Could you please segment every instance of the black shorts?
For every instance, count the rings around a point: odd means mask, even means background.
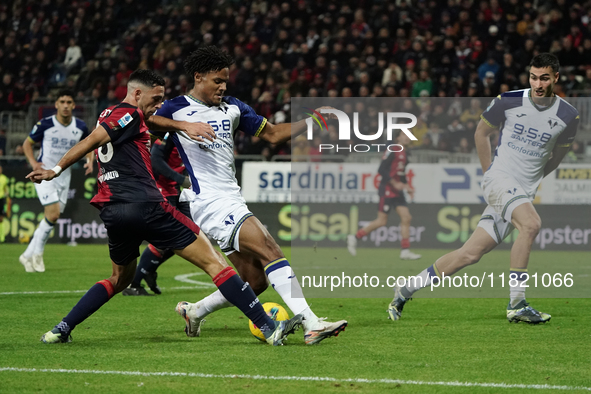
[[[380,196],[378,211],[388,214],[390,210],[394,210],[398,206],[407,206],[406,200],[404,196],[400,196],[391,198],[387,198],[383,196]]]
[[[0,216],[1,216],[5,217],[6,215],[5,206],[6,202],[6,198],[0,198]]]
[[[126,265],[140,255],[139,248],[143,240],[147,241],[159,249],[183,249],[195,241],[200,229],[192,220],[182,214],[167,202],[141,202],[137,203],[115,203],[105,204],[101,211],[100,216],[104,223],[108,233],[110,256],[114,263],[120,265]]]
[[[174,207],[187,217],[191,219],[190,207],[190,203],[186,201],[181,202],[180,200],[179,202],[179,195],[175,195],[177,196],[170,196],[166,197],[167,201]]]

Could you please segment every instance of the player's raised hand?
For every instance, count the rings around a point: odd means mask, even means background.
[[[58,175],[52,170],[39,169],[33,171],[26,176],[26,178],[36,183],[40,183],[44,180],[48,181],[53,179]]]
[[[183,122],[183,129],[190,138],[199,142],[202,142],[206,139],[212,141],[217,138],[215,133],[212,127],[209,123],[199,122],[197,123]]]

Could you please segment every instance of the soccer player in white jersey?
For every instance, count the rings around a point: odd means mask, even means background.
[[[488,204],[475,231],[461,248],[445,255],[419,274],[420,279],[408,283],[403,287],[395,287],[395,296],[388,309],[390,319],[398,321],[406,301],[418,290],[455,273],[467,266],[478,262],[482,256],[492,250],[517,227],[519,233],[511,249],[510,266],[510,277],[516,279],[510,283],[510,300],[506,311],[509,322],[543,323],[550,320],[551,315],[535,310],[525,300],[525,287],[521,286],[527,278],[527,270],[531,247],[541,227],[541,220],[532,203],[537,189],[542,179],[556,168],[568,152],[576,134],[579,118],[578,111],[564,100],[554,94],[553,88],[559,77],[559,60],[553,54],[543,53],[534,57],[530,63],[529,78],[531,88],[503,93],[494,99],[482,115],[475,133],[475,142],[484,175],[481,183],[485,200]],[[498,129],[500,133],[498,145],[491,161],[490,135]]]
[[[89,134],[86,124],[80,119],[73,116],[75,105],[73,93],[64,89],[58,93],[55,103],[57,114],[42,119],[36,124],[23,144],[23,150],[33,170],[53,168],[64,154],[72,147]],[[44,218],[39,224],[25,252],[18,259],[28,272],[45,272],[45,267],[43,259],[44,247],[55,224],[66,206],[71,176],[70,169],[66,169],[61,176],[50,181],[35,185],[38,197],[44,208]],[[87,155],[87,161],[84,167],[87,175],[93,172],[93,152]],[[38,157],[34,156],[33,147],[34,143],[40,143],[41,147]]]
[[[200,47],[185,60],[185,69],[194,80],[194,87],[189,94],[165,101],[154,117],[150,118],[148,125],[152,130],[181,130],[186,127],[182,122],[202,123],[216,138],[211,140],[191,141],[182,130],[173,135],[173,140],[179,151],[191,179],[191,188],[183,191],[180,201],[189,201],[193,220],[209,236],[216,240],[220,247],[237,269],[245,282],[249,282],[257,295],[263,292],[268,286],[267,278],[294,314],[303,314],[306,344],[315,344],[344,330],[347,324],[344,319],[333,324],[319,319],[309,307],[296,277],[283,253],[271,235],[261,223],[249,210],[242,196],[235,177],[234,156],[234,135],[239,130],[272,143],[281,143],[290,140],[292,133],[304,132],[306,126],[304,121],[292,124],[273,125],[247,105],[233,97],[224,95],[229,77],[229,66],[235,62],[230,56],[216,47]],[[180,302],[175,310],[186,320],[186,332],[188,336],[199,336],[202,319],[211,312],[232,305],[217,291],[197,303]]]

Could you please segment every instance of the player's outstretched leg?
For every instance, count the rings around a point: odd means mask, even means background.
[[[111,277],[107,279],[99,281],[92,287],[88,291],[61,322],[41,337],[41,341],[45,343],[62,343],[71,341],[71,333],[74,328],[89,317],[116,294],[126,288],[131,281],[136,267],[135,259],[126,265],[118,265],[113,262],[113,273]]]
[[[275,346],[282,345],[286,336],[296,331],[302,324],[303,316],[298,314],[288,321],[275,322],[267,315],[251,287],[238,276],[232,267],[228,267],[222,255],[215,251],[206,236],[199,236],[195,241],[184,249],[175,251],[175,253],[202,269],[210,276],[224,298],[237,307],[259,328],[264,335],[268,343]],[[187,335],[194,330],[186,325],[190,323],[185,318]]]
[[[252,216],[245,220],[239,234],[240,251],[256,256],[263,263],[265,272],[272,286],[295,315],[300,314],[304,315],[304,335],[306,344],[316,344],[329,337],[338,335],[348,325],[347,321],[328,322],[323,319],[319,319],[311,309],[306,300],[298,280],[288,261],[284,256],[280,248],[267,230],[256,217]]]
[[[440,258],[433,264],[422,271],[412,279],[406,282],[405,286],[401,287],[395,286],[394,289],[395,294],[394,298],[387,308],[388,318],[395,321],[400,319],[403,308],[406,302],[412,298],[413,294],[421,289],[437,283],[441,278],[441,275],[451,276],[466,266],[477,263],[483,255],[495,248],[497,244],[483,228],[477,227],[475,231],[462,247],[445,255]]]

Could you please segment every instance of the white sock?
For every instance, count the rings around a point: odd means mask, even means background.
[[[35,232],[34,239],[36,239],[36,242],[34,246],[33,254],[43,254],[45,245],[46,244],[50,234],[54,227],[53,222],[52,224],[45,218],[43,219]]]
[[[515,274],[517,281],[517,285],[512,287],[511,283],[515,281],[510,281],[510,304],[513,309],[517,304],[525,299],[525,289],[527,288],[521,286],[523,282],[527,276],[527,269],[522,269],[518,270],[512,269],[510,271],[510,279],[511,275]]]
[[[25,258],[30,259],[34,253],[34,252],[36,248],[35,246],[38,240],[42,237],[42,233],[41,224],[45,222],[44,218],[39,224],[32,237],[29,242],[28,246],[23,254]]]
[[[203,299],[195,303],[195,308],[196,314],[198,318],[203,318],[211,313],[221,309],[233,306],[222,294],[218,289],[216,291]]]
[[[290,309],[294,315],[302,314],[304,318],[304,329],[307,331],[314,328],[319,324],[319,320],[309,306],[303,295],[303,292],[295,274],[288,262],[284,257],[268,264],[264,269],[274,289],[282,298],[285,303]]]
[[[432,281],[432,277],[436,276],[439,277],[439,276],[435,267],[435,263],[419,273],[416,277],[410,280],[411,281],[407,280],[406,285],[401,289],[401,293],[405,298],[409,298],[417,291],[430,285]]]

